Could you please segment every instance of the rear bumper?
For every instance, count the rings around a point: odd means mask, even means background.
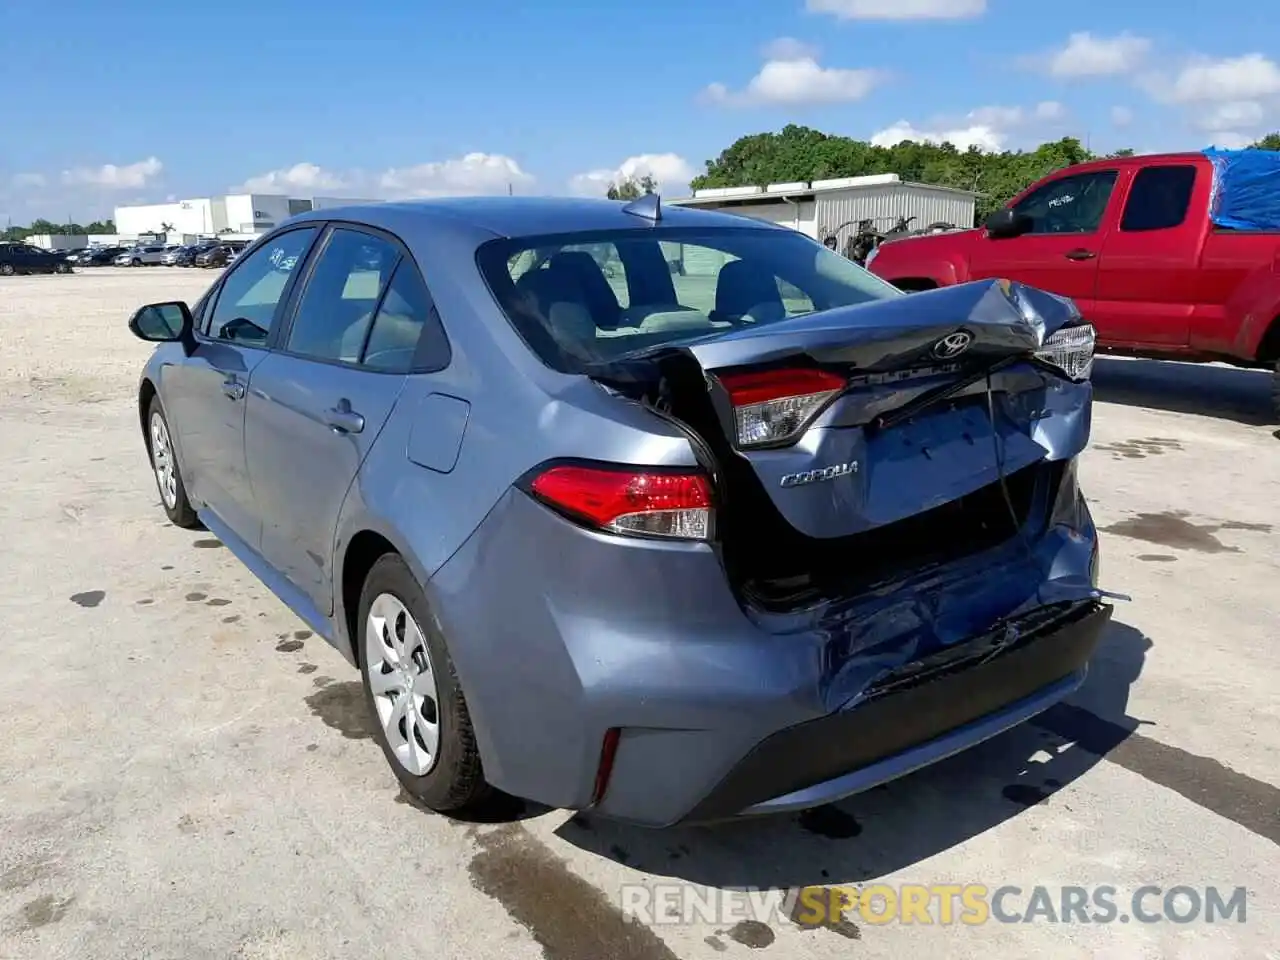
[[[1085,678],[1088,662],[1111,615],[1111,607],[1083,602],[1069,608],[992,659],[956,668],[945,675],[919,679],[908,687],[873,696],[851,708],[777,732],[756,745],[685,818],[688,823],[809,808],[861,792],[962,751],[1035,716],[1077,689]],[[983,636],[968,644],[978,650],[988,649]]]
[[[592,807],[599,815],[654,827],[806,807],[857,792],[968,747],[1046,708],[1078,686],[1109,614],[1095,600],[1097,532],[1069,471],[1039,532],[902,580],[839,605],[768,617],[743,608],[733,596],[716,552],[704,544],[625,539],[585,531],[513,490],[425,586],[464,687],[487,779],[497,788],[564,809]],[[961,659],[987,641],[994,624],[1016,626],[1022,640],[982,663],[953,661],[943,670],[933,656]],[[604,797],[591,806],[604,738],[610,729],[621,731]],[[934,665],[927,683],[909,675],[923,664]]]

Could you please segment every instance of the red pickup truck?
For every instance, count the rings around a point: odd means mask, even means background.
[[[1275,413],[1280,416],[1280,154],[1263,151],[1207,151],[1098,160],[1063,169],[1033,184],[977,229],[890,241],[881,245],[867,264],[869,270],[901,288],[914,291],[994,277],[1014,279],[1071,298],[1097,330],[1101,351],[1192,361],[1220,360],[1247,367],[1264,367],[1274,370],[1272,397]]]

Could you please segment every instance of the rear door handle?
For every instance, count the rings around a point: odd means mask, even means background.
[[[335,407],[325,411],[324,418],[327,425],[336,432],[346,434],[356,434],[362,432],[366,423],[363,416],[352,410],[348,400],[342,399]]]
[[[224,395],[233,400],[239,400],[243,398],[245,394],[245,388],[243,384],[237,381],[233,376],[223,381],[222,388]]]
[[[1083,261],[1092,259],[1097,256],[1094,252],[1081,248],[1077,248],[1066,253],[1065,257],[1070,260],[1077,261]]]

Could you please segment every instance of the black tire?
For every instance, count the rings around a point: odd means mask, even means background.
[[[16,271],[13,265],[5,263],[7,264],[0,264],[0,275],[7,276],[11,276],[15,275]]]
[[[131,267],[142,267],[142,262],[139,258],[134,258],[131,262]]]
[[[1277,360],[1274,366],[1271,387],[1271,402],[1273,418],[1280,423],[1280,360]]]
[[[172,438],[172,433],[158,396],[152,396],[148,410],[145,440],[154,478],[161,497],[161,505],[170,521],[176,526],[186,529],[200,529],[202,526],[188,498],[176,458],[173,454],[171,439],[169,443],[169,454],[172,459],[172,472],[175,489],[172,506],[168,501],[156,463],[156,455],[154,435],[154,424],[157,417],[163,424],[165,437]]]
[[[399,555],[390,552],[376,561],[365,580],[360,596],[356,642],[366,703],[376,738],[390,767],[407,793],[426,808],[444,814],[461,812],[479,805],[494,792],[484,779],[481,761],[464,695],[444,639],[439,633],[417,580]],[[377,712],[370,683],[370,666],[366,651],[369,612],[374,600],[382,594],[390,594],[403,604],[420,628],[430,655],[436,686],[439,745],[435,762],[424,775],[416,776],[401,765],[387,739]]]
[[[71,265],[63,263],[57,265],[55,269],[58,274],[70,274],[72,271]]]

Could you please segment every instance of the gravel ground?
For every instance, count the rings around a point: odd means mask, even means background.
[[[0,278],[1,529],[9,561],[0,580],[0,623],[8,640],[0,700],[0,958],[369,958],[417,956],[632,960],[760,955],[781,958],[891,957],[1258,958],[1280,956],[1280,619],[1277,608],[1280,441],[1266,414],[1267,376],[1220,367],[1100,360],[1093,444],[1081,470],[1104,533],[1104,587],[1134,596],[1121,606],[1086,687],[1069,705],[936,767],[816,814],[714,828],[646,832],[528,808],[493,810],[495,823],[457,823],[406,804],[369,735],[354,671],[246,573],[213,537],[167,526],[144,457],[135,412],[135,381],[149,348],[127,334],[125,319],[142,302],[197,297],[214,275],[197,269],[96,269],[61,277]],[[694,917],[682,924],[626,921],[627,885],[683,884],[697,895],[739,887],[788,889],[867,883],[1017,885],[1004,910],[1025,911],[1034,887],[1114,885],[1121,915],[1139,886],[1247,889],[1246,921],[1060,923],[878,924],[862,914],[809,930],[780,915]]]

